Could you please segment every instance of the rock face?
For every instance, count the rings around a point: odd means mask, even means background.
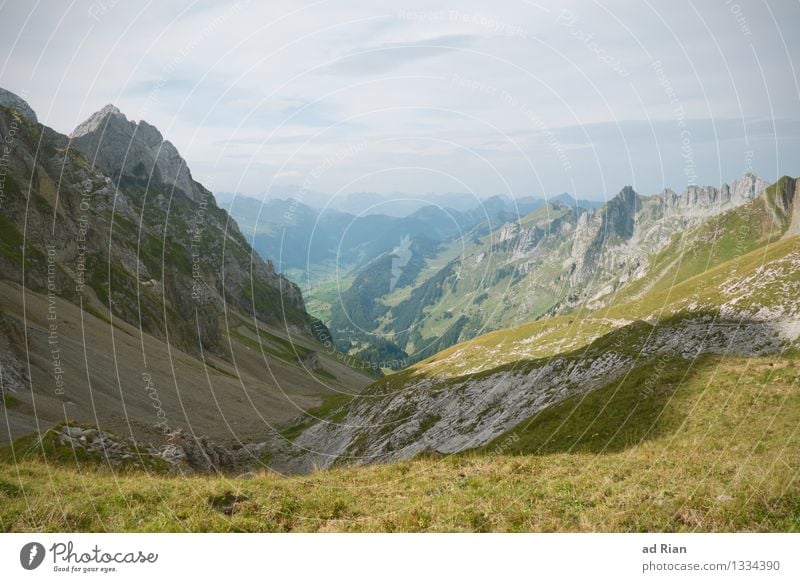
[[[20,283],[36,291],[48,291],[77,303],[81,300],[128,322],[157,337],[169,340],[191,353],[205,348],[225,356],[227,347],[221,337],[219,321],[226,306],[267,323],[282,324],[300,333],[311,335],[311,318],[306,312],[300,289],[257,256],[226,212],[218,207],[211,192],[193,180],[184,160],[156,128],[144,122],[132,123],[112,105],[104,108],[78,127],[69,138],[37,123],[23,100],[6,93],[2,99],[15,107],[0,106],[0,133],[14,138],[8,160],[3,202],[4,236],[12,244],[8,252],[0,253],[0,277]]]
[[[624,241],[628,240],[634,235],[636,216],[641,209],[641,203],[638,195],[631,186],[626,186],[620,193],[607,204],[602,215],[602,221],[599,234],[602,241],[613,240]]]
[[[748,173],[744,175],[742,179],[733,181],[730,185],[724,183],[719,189],[712,186],[690,186],[680,195],[668,189],[659,195],[665,207],[673,211],[682,212],[698,217],[710,216],[751,201],[769,185],[753,174]]]
[[[177,188],[194,201],[200,203],[206,199],[205,192],[192,178],[187,165],[171,142],[165,141],[158,129],[144,121],[137,122],[129,121],[114,105],[107,105],[78,126],[69,137],[71,146],[79,151],[105,174],[117,179],[121,176],[134,176],[160,184],[165,184],[169,189]]]

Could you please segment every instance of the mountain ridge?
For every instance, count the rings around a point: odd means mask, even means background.
[[[184,160],[153,125],[130,122],[117,108],[107,107],[90,117],[70,139],[22,114],[21,98],[0,104],[0,134],[15,137],[4,164],[0,249],[0,344],[9,348],[0,353],[4,399],[16,404],[4,419],[3,440],[68,417],[145,438],[163,441],[166,429],[193,428],[226,443],[262,436],[338,391],[356,393],[375,376],[374,371],[325,347],[329,337],[326,327],[307,313],[300,289],[254,252],[226,211],[217,207],[211,192],[193,179]],[[238,431],[233,432],[226,416],[234,418]]]
[[[309,453],[283,458],[297,471],[306,471],[310,466],[325,467],[335,464],[366,464],[414,458],[421,453],[455,453],[501,441],[503,434],[554,405],[618,382],[636,368],[669,358],[677,369],[705,354],[745,357],[769,357],[800,348],[800,313],[795,297],[800,296],[800,239],[788,233],[788,223],[771,217],[774,203],[793,208],[798,198],[794,179],[783,178],[746,205],[733,208],[727,213],[750,216],[754,225],[767,223],[757,246],[722,262],[711,262],[708,269],[663,288],[655,288],[632,302],[620,301],[597,310],[552,317],[529,323],[521,328],[501,330],[455,346],[371,386],[364,395],[306,427],[294,440],[294,446]],[[710,246],[703,233],[714,224],[702,222],[685,235],[698,249]],[[628,191],[619,199],[635,205]]]

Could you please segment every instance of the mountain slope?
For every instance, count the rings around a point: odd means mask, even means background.
[[[800,395],[797,390],[798,363],[774,358],[709,356],[695,363],[690,374],[665,373],[665,382],[646,402],[646,415],[629,418],[630,427],[599,409],[576,410],[587,424],[570,423],[574,402],[543,419],[540,427],[502,436],[483,450],[450,456],[428,455],[412,461],[319,471],[307,476],[288,478],[260,470],[251,479],[232,479],[228,476],[189,476],[178,479],[149,472],[112,472],[91,465],[20,460],[13,464],[0,461],[0,525],[11,531],[308,531],[320,532],[341,531],[393,532],[410,531],[505,531],[664,532],[799,531],[800,489],[798,482],[800,435]],[[638,388],[633,378],[614,397],[622,401]],[[617,428],[620,434],[604,449]]]
[[[800,238],[793,236],[783,237],[792,223],[778,219],[775,192],[791,192],[792,179],[782,179],[775,188],[768,189],[745,210],[735,209],[730,213],[751,212],[761,224],[775,224],[775,237],[760,237],[761,247],[710,268],[671,287],[657,287],[632,303],[618,303],[584,316],[561,316],[494,333],[450,348],[421,363],[372,385],[363,397],[356,397],[339,411],[332,411],[336,421],[324,418],[299,434],[293,444],[310,453],[302,459],[294,459],[297,468],[335,463],[370,462],[409,458],[428,450],[450,453],[482,446],[535,415],[569,399],[580,399],[595,390],[616,385],[632,374],[641,379],[649,376],[641,370],[658,365],[680,371],[705,354],[745,357],[761,357],[796,349],[800,330]],[[695,239],[695,250],[708,247],[708,240]],[[653,387],[661,385],[656,373]]]
[[[646,198],[627,187],[600,208],[590,209],[557,203],[543,205],[523,217],[481,225],[458,238],[424,253],[412,253],[414,267],[403,285],[389,286],[388,271],[400,258],[395,251],[358,271],[347,286],[338,285],[337,296],[327,298],[331,304],[329,323],[334,337],[351,340],[338,345],[342,349],[348,349],[370,360],[374,357],[362,345],[373,338],[390,343],[411,363],[422,360],[445,347],[495,329],[507,328],[548,315],[564,313],[585,305],[593,310],[653,272],[653,264],[674,256],[674,249],[687,243],[680,235],[732,209],[744,207],[767,185],[749,174],[744,179],[722,187],[689,188],[679,196],[670,191]],[[375,315],[364,320],[360,315],[365,312]]]
[[[155,414],[153,401],[158,400],[171,428],[193,427],[229,441],[241,435],[249,439],[317,404],[334,391],[356,392],[369,381],[371,371],[357,372],[317,339],[328,339],[328,330],[305,311],[301,290],[255,254],[226,212],[216,206],[212,194],[193,179],[183,159],[152,125],[129,122],[115,107],[105,107],[80,126],[70,139],[37,122],[24,101],[5,92],[0,109],[0,132],[10,145],[4,164],[0,225],[0,344],[9,347],[0,354],[2,389],[16,404],[0,437],[4,439],[70,417],[150,438],[163,438],[164,419]]]

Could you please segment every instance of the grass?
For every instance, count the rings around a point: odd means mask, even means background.
[[[9,465],[31,463],[36,464],[66,466],[73,465],[85,468],[107,466],[107,459],[103,453],[81,448],[61,445],[57,442],[60,438],[58,432],[64,424],[62,423],[45,432],[41,437],[35,434],[25,436],[15,440],[13,445],[0,449],[0,465],[5,466]],[[139,474],[138,470],[143,468],[151,471],[163,472],[168,468],[167,463],[143,454],[138,458],[127,460],[121,464],[118,470],[122,472],[132,472]],[[69,426],[75,427],[90,428],[70,421]]]
[[[306,411],[285,429],[280,432],[287,440],[292,441],[300,435],[305,430],[314,424],[322,420],[330,422],[339,423],[343,421],[347,414],[346,405],[350,403],[353,399],[352,395],[341,393],[330,393],[322,396],[322,404]]]
[[[20,405],[21,401],[12,395],[4,392],[2,395],[2,404],[5,409],[11,409]]]
[[[354,468],[338,468],[302,477],[284,477],[262,470],[251,480],[203,476],[181,477],[146,471],[112,473],[98,465],[64,460],[47,464],[38,459],[0,463],[0,527],[4,531],[585,531],[800,531],[800,456],[798,368],[797,360],[709,357],[691,380],[673,385],[677,376],[668,375],[654,411],[663,410],[663,427],[647,437],[643,429],[656,414],[632,425],[640,428],[619,446],[599,447],[591,443],[594,432],[578,439],[580,424],[568,421],[574,406],[566,405],[546,425],[538,421],[514,438],[505,435],[484,450],[446,457],[429,456],[409,462]],[[567,422],[557,433],[560,446],[540,447],[544,434],[553,433],[554,421]],[[608,415],[603,422],[609,431],[593,439],[614,444],[609,436],[621,418]],[[586,412],[615,395],[612,387],[596,403],[586,402]]]

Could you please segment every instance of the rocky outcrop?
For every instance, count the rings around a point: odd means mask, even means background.
[[[263,444],[246,445],[236,449],[227,448],[202,435],[191,435],[181,430],[170,433],[166,444],[159,448],[92,427],[68,425],[61,425],[46,432],[39,440],[58,457],[71,457],[97,461],[115,468],[133,465],[180,474],[205,473],[220,473],[237,475],[250,468],[259,465],[266,448]]]
[[[24,350],[25,340],[24,332],[17,321],[0,312],[0,391],[4,393],[11,393],[26,390],[29,384],[29,378],[24,365],[26,355]]]
[[[195,435],[179,430],[169,434],[166,445],[158,451],[158,456],[170,464],[173,468],[182,472],[199,472],[203,473],[222,472],[241,472],[259,463],[266,450],[266,444],[249,444],[236,449],[232,449],[216,443],[204,435]]]
[[[125,175],[179,189],[197,203],[207,201],[204,190],[192,179],[188,166],[171,142],[164,140],[158,129],[144,121],[130,121],[114,105],[107,105],[78,126],[70,136],[70,145],[79,151],[105,174],[115,178]]]
[[[696,215],[706,217],[753,201],[769,184],[752,174],[747,172],[740,180],[734,180],[730,185],[724,184],[719,188],[711,186],[689,186],[680,196],[668,188],[658,196],[669,211]]]

